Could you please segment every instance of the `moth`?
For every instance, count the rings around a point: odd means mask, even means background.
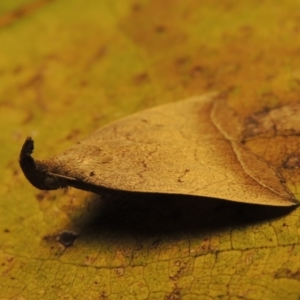
[[[21,150],[19,161],[21,167],[27,179],[37,188],[44,190],[52,190],[69,187],[100,193],[108,189],[131,192],[194,195],[202,199],[215,198],[247,203],[278,206],[291,206],[297,203],[295,197],[284,184],[284,180],[275,169],[244,146],[241,136],[243,129],[243,124],[221,96],[214,93],[155,107],[129,116],[100,128],[88,137],[60,154],[45,160],[35,160],[32,156],[34,148],[34,141],[28,136]]]

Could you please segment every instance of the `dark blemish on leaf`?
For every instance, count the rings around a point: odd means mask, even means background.
[[[117,276],[123,276],[125,272],[125,269],[123,267],[119,267],[115,269],[115,272]]]
[[[179,260],[177,260],[177,262],[176,260],[174,264],[177,268],[178,266],[177,272],[174,274],[169,276],[170,279],[174,281],[180,280],[178,279],[185,275],[187,267],[187,263],[185,262],[183,262]]]
[[[104,58],[107,52],[107,48],[105,46],[101,46],[97,51],[95,54],[87,64],[87,68],[90,68],[91,67],[97,62],[103,58]]]
[[[6,228],[6,229],[3,230],[4,233],[10,233],[10,230]]]
[[[170,294],[165,296],[164,300],[180,300],[181,298],[181,292],[179,288],[175,285],[171,293]]]
[[[287,268],[281,268],[276,272],[274,277],[277,279],[281,278],[285,278],[292,279],[300,281],[300,269],[297,269],[297,271],[293,272],[289,269]]]
[[[63,232],[58,236],[56,240],[60,243],[65,247],[69,247],[73,246],[73,244],[77,238],[78,236],[78,234],[72,232],[66,231],[64,232]]]
[[[189,173],[190,170],[188,169],[186,169],[182,175],[178,178],[178,182],[184,182],[184,176],[188,173]]]
[[[26,117],[22,120],[21,124],[24,125],[25,125],[31,122],[31,121],[34,117],[34,114],[31,112],[27,112],[27,113]]]
[[[81,80],[80,83],[81,88],[82,87],[86,87],[88,85],[88,81],[86,80]]]
[[[274,92],[270,91],[264,93],[262,93],[261,97],[261,101],[268,102],[277,102],[278,98],[276,94]],[[273,76],[272,74],[269,79],[270,81],[273,77]]]
[[[102,291],[101,295],[99,296],[102,298],[99,298],[104,300],[107,299],[107,296],[105,291]]]
[[[269,115],[270,109],[265,107],[264,109],[251,115],[245,119],[244,128],[243,133],[242,131],[243,140],[247,139],[247,138],[271,132],[273,136],[275,132],[274,124],[268,115]]]
[[[248,25],[243,25],[245,26],[242,26],[238,29],[240,30],[238,31],[242,33],[244,37],[249,37],[254,31],[252,27]]]
[[[196,66],[194,66],[191,71],[190,74],[192,78],[198,77],[203,71],[204,70],[202,66],[198,65]]]
[[[12,175],[14,176],[18,176],[19,173],[18,170],[14,169],[12,171]]]
[[[48,3],[53,1],[55,0],[38,0],[28,3],[23,6],[5,14],[0,17],[0,27],[8,26],[9,25],[21,18],[33,13]]]
[[[13,70],[13,73],[16,75],[22,72],[24,69],[22,65],[20,65],[16,66]]]
[[[95,65],[95,63],[96,63],[104,57],[105,57],[105,56],[107,52],[107,50],[105,46],[101,46],[91,58],[86,64],[85,69],[89,69]]]
[[[247,118],[244,123],[244,129],[242,133],[244,140],[248,138],[261,136],[260,137],[287,136],[300,136],[300,130],[299,122],[300,104],[291,104],[274,108],[265,107],[263,110],[254,113]]]
[[[141,11],[142,10],[142,6],[138,3],[134,3],[132,6],[132,11],[137,12]]]
[[[52,242],[56,241],[57,236],[55,235],[46,235],[41,239],[43,240],[45,240],[43,241],[50,243],[48,242]]]
[[[163,25],[159,25],[155,27],[155,31],[159,33],[162,33],[166,31],[166,27]]]
[[[24,84],[20,86],[21,89],[25,89],[32,86],[36,86],[41,84],[44,79],[43,75],[40,73],[36,73],[35,75],[30,78],[27,82],[27,83]]]
[[[89,176],[94,176],[96,174],[94,172],[90,172]]]
[[[66,136],[66,140],[71,140],[75,137],[80,133],[80,130],[78,129],[74,129]]]
[[[186,64],[188,61],[189,60],[188,57],[180,57],[175,60],[175,65],[181,66],[182,65]]]
[[[300,154],[293,154],[289,155],[283,163],[283,167],[286,169],[293,169],[300,168]]]
[[[133,78],[134,83],[137,84],[141,84],[147,82],[149,79],[149,77],[147,73],[141,73],[137,75]]]
[[[47,192],[45,191],[43,191],[36,194],[36,199],[39,201],[41,201],[45,199]]]

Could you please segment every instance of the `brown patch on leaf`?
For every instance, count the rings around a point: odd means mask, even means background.
[[[283,163],[283,167],[287,169],[293,169],[300,168],[300,155],[298,152],[297,154],[293,154],[289,155]]]
[[[132,8],[132,11],[135,12],[140,12],[142,9],[142,5],[139,3],[134,3],[131,8]]]
[[[46,235],[41,239],[48,243],[56,241],[57,236],[55,235]]]
[[[43,82],[44,78],[44,77],[41,72],[37,72],[35,75],[30,78],[27,82],[20,86],[21,89],[25,89],[30,87],[33,86],[37,86],[41,84]]]
[[[197,65],[193,67],[190,73],[191,77],[193,78],[197,77],[203,72],[204,68],[202,66],[198,65]]]
[[[168,29],[163,25],[158,25],[155,27],[155,31],[158,33],[163,33]]]
[[[12,11],[5,14],[0,17],[0,28],[11,24],[19,19],[24,17],[35,12],[42,7],[48,3],[53,1],[55,0],[36,0]]]
[[[276,272],[274,277],[278,279],[281,278],[285,278],[292,279],[300,281],[300,269],[296,270],[298,271],[292,272],[290,269],[286,268],[281,268]]]
[[[244,129],[242,135],[244,140],[255,137],[268,137],[281,135],[283,136],[296,135],[300,135],[300,124],[299,120],[300,110],[300,104],[295,104],[287,105],[272,109],[268,108],[264,108],[264,109],[251,115],[245,119],[244,125]]]
[[[68,231],[64,231],[66,232],[62,232],[59,236],[57,236],[56,240],[60,243],[65,247],[67,248],[73,246],[73,244],[77,238],[78,236],[78,234]]]
[[[86,87],[88,85],[88,81],[83,79],[83,80],[80,81],[80,86],[82,87]]]
[[[74,137],[78,136],[79,133],[80,135],[80,130],[75,128],[76,129],[72,129],[68,135],[66,136],[66,140],[70,140],[74,139]]]
[[[149,81],[149,75],[146,73],[141,73],[137,75],[133,78],[134,83],[137,84],[142,84],[148,81]]]
[[[273,136],[274,132],[273,133],[274,125],[272,121],[268,117],[269,111],[270,110],[266,108],[261,111],[253,114],[245,119],[245,120],[244,124],[243,137],[247,139],[247,138],[263,134],[271,131]]]
[[[22,72],[24,68],[22,65],[20,65],[16,66],[13,70],[13,73],[16,75]]]
[[[180,300],[181,298],[181,293],[180,289],[176,286],[175,285],[171,293],[165,296],[164,299],[165,300]]]
[[[36,199],[39,201],[43,201],[46,197],[48,193],[47,191],[42,191],[36,194]]]
[[[85,69],[87,70],[93,66],[100,60],[104,58],[107,52],[107,48],[105,46],[101,46],[91,58],[87,61]]]
[[[185,56],[181,56],[183,57],[178,57],[175,61],[175,65],[176,65],[180,66],[186,64],[189,60],[189,58]]]
[[[26,117],[22,120],[21,124],[24,125],[25,125],[31,122],[34,118],[34,114],[30,111],[28,111]]]
[[[125,269],[123,267],[119,267],[115,269],[115,272],[117,276],[123,276],[125,273]]]

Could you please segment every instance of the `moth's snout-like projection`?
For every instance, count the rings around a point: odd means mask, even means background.
[[[26,177],[37,188],[47,190],[68,187],[73,187],[101,194],[105,190],[117,190],[129,192],[170,194],[199,196],[199,201],[206,201],[210,198],[215,198],[246,203],[279,206],[291,206],[299,203],[294,194],[290,191],[282,170],[268,158],[264,157],[267,146],[262,150],[247,146],[244,141],[249,136],[257,135],[260,131],[252,131],[246,126],[244,121],[227,103],[226,95],[214,93],[156,107],[132,115],[98,129],[90,136],[61,153],[45,160],[35,160],[31,157],[34,147],[32,138],[27,138],[21,150],[19,162]],[[290,118],[277,118],[280,122]],[[281,108],[281,112],[291,111]],[[277,116],[275,111],[271,119]],[[283,155],[279,150],[277,155]],[[270,136],[268,143],[272,142]],[[285,161],[284,156],[280,161]],[[293,126],[297,126],[297,121]]]
[[[32,155],[34,148],[34,141],[29,136],[25,141],[21,150],[19,161],[21,167],[24,174],[31,184],[37,188],[43,190],[55,190],[55,189],[67,187],[67,184],[63,178],[60,178],[48,172],[47,165],[40,161],[32,159]]]

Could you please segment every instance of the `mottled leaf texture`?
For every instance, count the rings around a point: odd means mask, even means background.
[[[25,142],[20,155],[20,164],[26,176],[31,183],[38,188],[48,190],[71,186],[81,189],[100,193],[104,189],[108,189],[137,192],[192,195],[217,198],[247,203],[280,206],[289,206],[297,203],[295,197],[286,187],[284,178],[279,169],[246,145],[247,132],[246,123],[241,121],[237,114],[227,104],[226,97],[212,93],[207,95],[196,97],[170,104],[160,106],[140,112],[98,129],[95,133],[62,153],[42,161],[34,160],[31,156],[33,149],[33,140],[29,137]]]

